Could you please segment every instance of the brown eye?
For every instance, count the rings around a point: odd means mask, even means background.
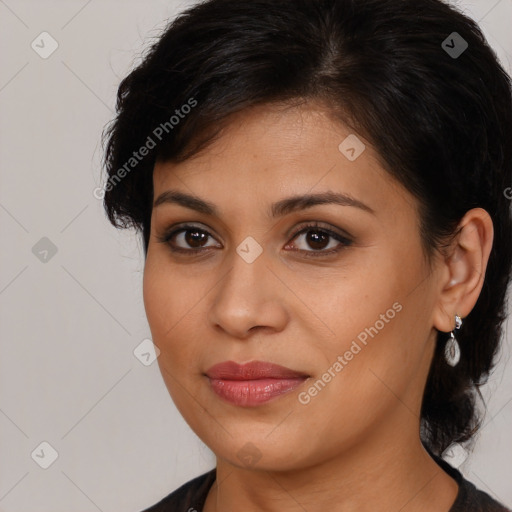
[[[183,227],[171,231],[158,238],[159,241],[170,246],[171,250],[176,252],[189,253],[200,252],[204,249],[206,250],[215,247],[222,247],[217,244],[207,245],[207,244],[210,239],[214,240],[211,234],[207,231],[194,226],[181,226]]]
[[[204,231],[196,229],[192,230],[191,229],[183,231],[184,235],[183,239],[191,248],[203,247],[206,243],[208,239],[209,235],[204,232]]]
[[[352,241],[348,238],[342,235],[321,227],[315,224],[305,227],[293,236],[293,240],[298,240],[299,244],[296,241],[291,244],[291,247],[299,247],[291,250],[304,253],[307,256],[328,256],[338,252],[345,247],[351,245]],[[289,243],[286,247],[290,247]]]
[[[308,245],[312,248],[316,250],[320,250],[325,249],[328,244],[330,236],[326,233],[321,231],[308,231],[305,240]]]

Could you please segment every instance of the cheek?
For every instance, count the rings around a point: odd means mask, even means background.
[[[409,247],[409,251],[396,252],[391,248],[388,253],[383,250],[371,255],[360,265],[364,271],[356,269],[346,278],[336,294],[330,293],[332,303],[323,311],[327,311],[325,318],[335,335],[332,342],[324,345],[323,350],[331,367],[340,355],[346,362],[340,362],[348,371],[343,371],[346,379],[353,380],[364,389],[375,376],[369,372],[370,367],[377,375],[383,375],[394,383],[409,376],[410,371],[414,371],[422,357],[422,336],[418,334],[418,329],[422,329],[427,316],[427,290],[422,286],[417,286],[424,278],[424,269],[416,262],[421,261],[421,254],[416,258],[413,247]],[[406,255],[408,252],[416,263],[411,263]]]
[[[154,338],[159,336],[167,316],[165,312],[172,310],[168,301],[171,299],[165,291],[167,289],[164,277],[158,271],[153,259],[148,251],[148,255],[145,266],[143,280],[143,298],[146,315]]]
[[[198,325],[198,315],[204,315],[201,306],[202,288],[198,289],[190,285],[190,281],[174,270],[162,256],[148,251],[143,278],[143,296],[146,315],[150,328],[153,342],[160,350],[158,361],[161,366],[176,376],[190,370],[191,364],[198,361],[197,354],[199,348],[194,341],[195,336],[194,327]],[[169,378],[164,374],[165,381]]]
[[[152,335],[152,341],[159,349],[160,353],[157,360],[163,380],[174,402],[183,415],[187,414],[187,400],[181,391],[183,387],[188,365],[192,358],[188,351],[191,344],[180,342],[179,331],[181,326],[179,321],[184,315],[186,311],[182,311],[184,305],[179,287],[171,273],[159,264],[156,258],[148,250],[143,279],[143,294],[145,311]]]
[[[160,338],[166,333],[172,335],[173,327],[186,313],[193,306],[189,305],[191,300],[187,295],[188,289],[180,275],[159,250],[154,248],[150,244],[144,270],[143,283],[143,295],[145,310],[152,332]]]
[[[143,283],[143,300],[146,314],[153,338],[153,342],[160,348],[162,354],[169,349],[169,344],[179,326],[178,320],[185,315],[184,302],[181,287],[173,275],[172,271],[155,255],[149,249],[144,270]]]

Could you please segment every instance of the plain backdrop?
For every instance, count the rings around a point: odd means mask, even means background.
[[[155,363],[145,367],[133,352],[150,335],[142,300],[143,251],[133,231],[116,231],[106,220],[101,201],[95,198],[92,190],[102,185],[100,136],[105,125],[112,117],[118,83],[139,60],[142,52],[177,12],[193,3],[182,0],[121,1],[107,0],[0,0],[0,44],[2,56],[0,71],[0,216],[1,238],[0,291],[0,510],[4,512],[137,512],[153,504],[186,481],[212,468],[216,462],[210,450],[192,433],[172,403]],[[488,413],[475,450],[459,467],[465,476],[479,487],[510,506],[512,502],[512,365],[510,361],[512,339],[509,319],[499,364],[484,392],[488,400]],[[457,3],[481,26],[507,71],[512,73],[512,0],[470,0]],[[58,456],[47,469],[41,467]],[[57,44],[55,52],[43,58]]]

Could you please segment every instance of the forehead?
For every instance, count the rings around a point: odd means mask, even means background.
[[[354,198],[365,198],[379,208],[389,195],[404,192],[396,181],[380,166],[380,157],[369,143],[340,122],[333,120],[319,105],[305,104],[300,106],[288,107],[269,105],[254,107],[231,116],[215,141],[200,153],[181,163],[157,162],[153,175],[155,198],[170,187],[196,196],[207,197],[234,205],[240,197],[246,202],[249,197],[258,198],[259,205],[290,195],[331,191],[345,194]]]

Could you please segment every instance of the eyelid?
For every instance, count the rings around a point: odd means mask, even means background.
[[[287,243],[285,247],[288,247],[297,237],[310,231],[315,231],[322,232],[328,235],[328,237],[337,241],[338,243],[336,247],[329,250],[311,250],[297,249],[290,251],[301,254],[306,258],[327,258],[338,255],[340,252],[353,244],[353,237],[347,233],[342,234],[330,227],[325,227],[322,222],[316,221],[307,222],[295,230],[291,236],[290,242]]]
[[[292,252],[295,252],[313,256],[328,256],[338,252],[353,243],[353,237],[348,233],[338,228],[334,228],[326,223],[319,221],[302,221],[300,225],[294,228],[293,232],[286,235],[289,240],[284,247],[287,247],[296,238],[300,235],[309,231],[317,230],[325,233],[330,237],[338,241],[341,247],[329,250],[320,250],[316,251],[312,250],[297,249]],[[211,227],[206,228],[190,223],[181,223],[167,228],[162,235],[156,235],[157,241],[169,245],[173,252],[188,254],[192,256],[207,251],[212,248],[212,246],[193,249],[186,249],[179,247],[172,247],[169,240],[186,231],[196,229],[205,233],[211,238],[216,240],[215,236],[210,233]]]
[[[211,233],[211,228],[209,227],[206,228],[186,222],[177,224],[165,229],[161,235],[155,235],[158,242],[166,244],[170,246],[172,251],[192,254],[201,252],[205,250],[211,249],[211,247],[208,247],[196,249],[185,249],[178,247],[171,247],[170,240],[179,234],[191,230],[195,229],[203,232],[207,234],[209,238],[216,239]]]
[[[338,228],[333,227],[327,223],[319,221],[302,221],[300,226],[295,229],[289,234],[286,235],[293,239],[299,234],[310,229],[312,230],[316,228],[320,231],[328,232],[326,233],[337,236],[351,242],[354,237],[347,232]]]

